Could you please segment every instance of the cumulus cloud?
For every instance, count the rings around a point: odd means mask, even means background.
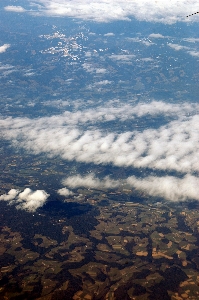
[[[73,192],[66,188],[61,188],[63,189],[59,189],[57,192],[59,195],[66,196],[66,197],[74,194],[73,193]]]
[[[2,53],[6,52],[6,51],[10,46],[10,44],[5,44],[1,46],[0,47],[0,53]]]
[[[13,5],[4,7],[4,10],[12,12],[16,12],[21,13],[26,11],[23,7],[19,6],[11,6]]]
[[[106,22],[118,20],[130,20],[131,18],[135,18],[141,21],[160,22],[170,24],[180,21],[188,22],[191,21],[186,18],[187,12],[193,12],[198,10],[198,3],[194,0],[176,0],[166,1],[146,0],[128,0],[130,1],[122,0],[96,0],[94,3],[89,0],[75,0],[71,1],[63,0],[38,0],[36,5],[41,4],[39,9],[40,14],[45,14],[49,16],[62,16],[73,17],[88,20],[93,20],[99,22]],[[198,21],[198,18],[192,18],[191,22]]]
[[[133,188],[143,192],[147,195],[164,198],[169,201],[176,201],[195,200],[199,200],[199,178],[188,174],[182,178],[178,178],[173,176],[166,176],[162,177],[152,176],[146,177],[141,179],[134,176],[129,177],[125,179],[117,180],[113,180],[108,177],[101,179],[95,177],[94,174],[92,174],[83,177],[79,175],[69,177],[63,180],[63,184],[71,188],[76,188],[81,187],[90,188],[109,189],[119,187],[128,186],[128,188]]]
[[[153,33],[149,35],[149,38],[167,38],[161,34],[157,33]]]
[[[9,201],[10,201],[16,198],[17,196],[20,192],[20,191],[15,189],[11,189],[6,196],[6,194],[4,194],[0,196],[0,200]]]
[[[0,200],[8,201],[9,204],[15,204],[17,209],[23,209],[30,212],[35,212],[37,209],[38,208],[43,206],[49,196],[49,194],[48,194],[43,190],[32,191],[30,188],[26,188],[23,192],[19,192],[21,191],[15,189],[11,189],[8,193],[9,194],[4,194],[0,196]]]

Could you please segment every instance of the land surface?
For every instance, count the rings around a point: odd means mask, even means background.
[[[175,205],[158,202],[151,204],[146,200],[141,203],[133,201],[133,195],[130,201],[119,201],[125,196],[133,193],[129,190],[113,192],[80,189],[75,192],[79,195],[79,203],[73,199],[68,199],[64,202],[56,201],[47,203],[45,207],[40,209],[34,214],[18,210],[1,201],[1,216],[2,222],[0,239],[1,243],[0,251],[1,255],[1,286],[0,295],[1,299],[36,299],[40,300],[67,299],[166,299],[199,299],[199,273],[198,244],[199,240],[198,229],[198,210],[196,206],[193,210],[185,204]]]

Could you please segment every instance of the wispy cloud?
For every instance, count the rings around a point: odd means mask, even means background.
[[[35,120],[31,120],[27,118],[23,118],[3,119],[0,120],[0,127],[9,126],[7,127],[13,126],[17,129],[24,123],[35,128],[35,124],[38,124],[37,128],[52,128],[62,126],[63,129],[67,125],[84,125],[82,124],[91,125],[96,124],[100,122],[106,122],[111,120],[115,120],[122,121],[148,116],[154,117],[155,116],[160,116],[160,115],[178,118],[185,118],[191,114],[192,116],[198,113],[199,105],[197,104],[185,102],[180,104],[168,103],[161,101],[152,101],[148,103],[129,104],[121,103],[116,100],[114,101],[108,101],[107,103],[103,103],[103,106],[81,110],[80,106],[82,102],[81,101],[79,105],[79,110],[72,112],[66,111],[61,115],[56,115],[49,117],[43,117],[39,119]],[[60,105],[63,102],[59,102]],[[56,101],[55,105],[58,103]],[[66,102],[67,104],[70,102]]]
[[[116,55],[114,54],[108,57],[112,59],[112,60],[119,61],[123,63],[124,63],[128,62],[127,63],[131,61],[135,58],[135,55],[131,54],[132,55],[128,54],[122,54],[118,55],[120,54]]]
[[[18,70],[14,68],[14,66],[7,64],[2,64],[0,61],[0,77],[5,77],[12,73],[17,71]]]
[[[146,46],[150,46],[154,44],[149,38],[137,38],[139,37],[133,38],[129,38],[128,36],[127,40],[131,42],[134,42],[144,44]]]
[[[112,81],[106,80],[102,80],[100,81],[92,83],[94,84],[89,84],[87,88],[89,89],[98,88],[99,89],[100,88],[101,89],[105,87],[103,86],[109,85],[113,82]]]
[[[88,62],[82,64],[82,65],[85,71],[89,73],[92,73],[98,75],[102,75],[108,72],[107,71],[105,68],[103,68],[95,66],[91,63],[86,63]],[[88,56],[88,53],[85,55]],[[91,53],[90,54],[91,56]]]

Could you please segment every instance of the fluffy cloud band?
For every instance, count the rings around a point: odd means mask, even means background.
[[[97,165],[112,165],[120,167],[127,167],[152,170],[158,174],[159,171],[170,172],[177,171],[179,176],[149,177],[143,179],[129,178],[123,183],[138,189],[142,189],[151,195],[164,197],[172,200],[198,199],[198,179],[197,175],[199,171],[199,115],[197,115],[198,104],[183,103],[180,105],[154,101],[150,103],[132,105],[99,107],[95,109],[81,110],[73,112],[66,112],[61,115],[36,119],[20,118],[9,118],[0,120],[1,137],[11,142],[14,147],[21,147],[34,154],[45,153],[51,157],[58,156],[66,160],[87,163],[93,163]],[[73,186],[73,178],[63,182],[65,186],[73,187],[79,184],[88,187],[98,187],[113,188],[122,183],[106,177],[102,181],[91,176],[87,178],[76,178]],[[151,120],[161,115],[165,125],[156,124],[156,128],[144,127],[139,127],[139,122],[144,116],[148,116]],[[58,190],[58,194],[66,196],[73,195],[66,189]],[[109,125],[109,121],[115,121],[114,133]],[[126,127],[123,123],[131,120],[133,124]],[[102,129],[106,121],[105,129]],[[20,205],[28,205],[26,202]]]
[[[199,136],[198,132],[199,120],[199,116],[194,114],[195,105],[187,105],[189,111],[185,112],[186,103],[176,109],[176,105],[173,105],[173,111],[171,115],[177,111],[176,120],[172,121],[167,124],[156,129],[149,128],[140,130],[133,126],[132,131],[114,132],[102,130],[94,126],[103,121],[111,120],[124,121],[130,115],[127,109],[126,111],[127,116],[121,113],[121,109],[115,109],[105,110],[99,114],[98,110],[79,111],[74,113],[66,113],[62,115],[51,117],[46,117],[34,120],[18,118],[14,119],[10,118],[0,120],[1,137],[11,141],[14,146],[18,147],[22,147],[34,154],[45,153],[51,156],[59,156],[69,161],[74,160],[79,162],[101,164],[112,164],[116,166],[143,168],[149,168],[157,170],[164,170],[177,171],[182,173],[199,172]],[[143,111],[139,104],[140,112],[135,105],[134,109],[135,113],[132,118],[137,114],[139,124],[139,116],[146,114],[153,115],[160,113],[152,101],[149,105],[143,105]],[[165,108],[162,104],[161,112],[167,114],[167,105],[165,102]],[[182,116],[188,112],[187,116]]]
[[[50,16],[62,16],[73,17],[88,20],[93,20],[99,22],[106,22],[118,20],[128,20],[133,17],[141,21],[160,22],[170,24],[180,21],[187,21],[186,15],[190,13],[198,11],[198,3],[194,0],[173,0],[167,1],[145,0],[97,0],[93,2],[89,0],[75,0],[71,1],[63,0],[37,0],[36,6],[40,14],[46,14]],[[198,19],[193,17],[191,21]],[[33,5],[32,1],[29,2]]]
[[[138,179],[134,176],[127,178],[127,183],[131,186],[137,189],[142,191],[147,194],[153,196],[165,198],[166,200],[173,201],[184,201],[190,199],[195,200],[199,200],[199,178],[191,175],[185,175],[182,179],[172,176],[159,177],[151,176],[147,177],[143,179]]]
[[[134,176],[129,177],[125,179],[117,180],[111,180],[108,176],[103,179],[96,178],[93,173],[89,175],[83,177],[78,175],[69,177],[63,180],[63,185],[67,186],[71,188],[77,188],[79,187],[107,189],[125,186],[136,189],[143,192],[148,195],[163,198],[170,201],[183,201],[191,199],[194,200],[199,200],[199,178],[189,175],[184,176],[183,178],[179,178],[172,176],[159,177],[155,176],[149,176],[141,179]]]

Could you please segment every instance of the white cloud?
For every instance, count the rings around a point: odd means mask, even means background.
[[[108,33],[104,34],[104,36],[115,36],[115,34],[113,33]]]
[[[96,68],[95,70],[96,74],[104,74],[108,71],[106,69],[102,68]]]
[[[46,14],[50,16],[65,16],[78,18],[86,20],[93,20],[99,22],[106,22],[118,20],[128,20],[131,18],[135,18],[140,21],[159,22],[170,24],[180,21],[189,22],[190,20],[186,18],[187,12],[193,12],[198,10],[198,3],[194,0],[173,0],[167,1],[145,0],[128,0],[130,1],[122,0],[97,0],[93,2],[89,0],[75,0],[71,1],[63,0],[38,0],[36,5],[41,4],[39,10],[40,14]],[[191,22],[198,21],[198,18],[192,18]]]
[[[107,189],[111,188],[115,188],[121,185],[121,182],[117,180],[111,180],[108,176],[101,180],[95,177],[94,174],[90,174],[82,177],[81,175],[73,176],[67,178],[62,181],[63,185],[65,185],[71,188],[83,187],[88,188],[103,188]]]
[[[143,58],[140,60],[146,62],[150,62],[154,61],[154,59],[149,57],[145,57],[147,58]]]
[[[182,40],[190,43],[192,43],[199,42],[199,38],[185,38]]]
[[[199,178],[188,174],[182,178],[178,178],[173,176],[166,176],[162,177],[152,176],[146,177],[142,179],[132,176],[125,179],[117,180],[111,180],[108,176],[101,180],[93,175],[95,174],[91,174],[83,177],[79,175],[69,177],[63,180],[63,184],[71,188],[75,188],[82,187],[89,188],[110,189],[120,187],[120,190],[124,185],[124,187],[133,188],[143,192],[147,195],[164,198],[169,201],[199,200]]]
[[[1,46],[0,47],[0,53],[4,53],[10,46],[10,44],[5,44]]]
[[[157,33],[153,33],[149,35],[149,38],[167,38],[167,37],[162,35],[162,34]]]
[[[30,212],[35,212],[37,209],[38,208],[43,206],[49,196],[44,190],[38,190],[33,192],[30,188],[26,188],[23,192],[18,191],[20,190],[12,189],[10,190],[7,195],[5,194],[0,196],[0,200],[8,201],[9,204],[15,204],[17,209],[22,209],[26,210]]]
[[[105,85],[110,84],[113,82],[108,80],[107,80],[103,80],[98,82],[95,84],[100,85]]]
[[[88,58],[92,57],[92,52],[91,51],[87,51],[86,53],[85,51],[85,57],[90,57]]]
[[[132,55],[128,54],[130,55],[126,54],[128,55],[120,54],[122,55],[112,55],[108,57],[116,61],[119,61],[125,63],[125,62],[129,62],[136,57],[134,56],[136,55]]]
[[[0,200],[9,201],[10,201],[16,198],[20,191],[15,189],[11,189],[6,196],[6,194],[4,194],[0,196]]]
[[[155,43],[153,43],[149,40],[142,40],[142,44],[144,44],[146,46],[150,46],[154,44]]]
[[[199,57],[199,51],[188,51],[189,54],[194,57]]]
[[[146,46],[150,46],[154,44],[149,38],[137,38],[139,37],[133,38],[129,38],[128,36],[127,40],[131,42],[134,42],[144,44]]]
[[[68,196],[73,195],[73,192],[66,188],[61,188],[63,189],[59,189],[57,192],[58,194],[64,196]]]
[[[16,118],[0,119],[0,126],[2,126],[2,130],[5,130],[10,126],[17,130],[21,127],[23,128],[23,124],[27,124],[27,126],[40,129],[53,128],[59,130],[60,125],[62,129],[68,129],[67,125],[71,125],[92,124],[100,122],[105,122],[111,120],[126,121],[124,120],[134,119],[138,117],[151,116],[151,117],[160,115],[169,116],[180,118],[184,118],[190,114],[196,114],[199,108],[199,104],[189,103],[188,102],[177,104],[172,103],[168,103],[161,101],[152,101],[148,103],[140,103],[136,105],[132,105],[118,102],[117,100],[109,102],[105,103],[104,102],[102,107],[100,106],[92,109],[78,110],[74,112],[66,111],[61,115],[39,118],[41,119],[34,120],[26,118]],[[62,102],[57,102],[55,103],[61,105]],[[79,107],[82,106],[80,102]],[[65,102],[67,104],[70,102]],[[63,101],[64,105],[65,101]]]
[[[173,176],[157,177],[153,176],[147,177],[143,179],[137,179],[135,176],[127,178],[127,182],[133,187],[144,192],[149,195],[159,197],[165,198],[166,200],[173,201],[184,201],[190,199],[199,200],[199,178],[188,174],[181,179]]]
[[[29,77],[35,75],[35,72],[27,72],[23,74],[25,77]]]
[[[167,45],[173,49],[177,51],[185,49],[186,50],[191,48],[184,46],[177,44],[168,43]]]
[[[5,9],[4,10],[12,12],[16,12],[21,13],[26,11],[23,7],[19,6],[7,6],[3,8]]]
[[[194,48],[192,51],[190,47],[184,46],[177,44],[168,43],[167,45],[173,49],[177,51],[182,50],[186,50],[186,54],[187,53],[194,57],[199,57],[199,51],[194,50]]]
[[[88,85],[88,88],[91,89],[95,88],[95,87],[99,88],[103,88],[101,87],[108,85],[112,83],[112,81],[107,80],[104,80],[96,82],[93,84]]]

